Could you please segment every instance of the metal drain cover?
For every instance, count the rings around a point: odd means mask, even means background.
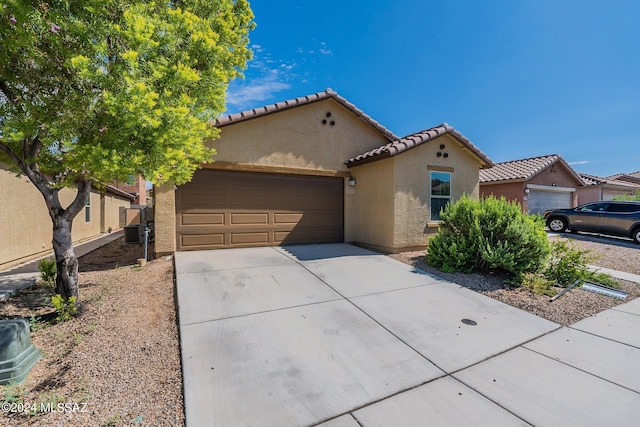
[[[477,322],[473,320],[464,318],[465,319],[461,319],[461,322],[464,324],[473,326],[477,325]]]

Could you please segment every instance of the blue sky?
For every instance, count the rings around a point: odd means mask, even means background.
[[[577,171],[602,176],[640,171],[640,2],[633,0],[407,0],[333,1],[314,2],[253,0],[251,4],[257,26],[250,36],[254,54],[243,79],[232,82],[227,95],[227,113],[234,113],[332,88],[397,135],[403,136],[447,121],[496,162],[549,154],[561,154]]]

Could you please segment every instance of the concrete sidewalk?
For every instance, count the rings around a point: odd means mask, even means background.
[[[635,425],[640,415],[640,371],[636,366],[640,353],[640,298],[584,320],[568,329],[378,254],[345,244],[334,244],[175,253],[186,418],[188,425],[279,426],[321,425],[327,427],[449,425]]]
[[[38,265],[41,259],[52,255],[50,254],[4,271],[0,271],[0,301],[4,301],[13,293],[19,290],[27,288],[34,285],[40,276]],[[77,258],[79,258],[123,236],[124,230],[118,230],[108,234],[106,234],[86,242],[75,245],[74,250]]]

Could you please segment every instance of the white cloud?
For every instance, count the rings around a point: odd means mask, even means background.
[[[277,92],[291,88],[289,84],[278,80],[277,74],[266,76],[249,80],[232,82],[229,86],[227,93],[227,102],[228,106],[232,106],[236,110],[241,111],[260,106],[260,102],[272,98]]]
[[[296,63],[287,63],[283,61],[272,59],[269,54],[260,45],[254,45],[254,59],[249,63],[246,71],[244,80],[237,79],[231,82],[228,88],[226,102],[227,100],[228,109],[232,112],[242,111],[264,105],[264,101],[274,98],[278,92],[289,89],[291,85],[288,83],[294,79],[293,71],[297,65]]]
[[[327,46],[326,42],[320,42],[321,48],[320,46],[319,52],[324,55],[331,55],[332,53],[332,52]]]
[[[581,165],[590,163],[590,161],[586,161],[586,160],[584,161],[578,161],[572,162],[568,162],[569,165]]]

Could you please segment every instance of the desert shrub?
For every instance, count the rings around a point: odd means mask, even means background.
[[[551,252],[546,267],[543,272],[545,278],[559,286],[566,287],[570,285],[579,279],[598,283],[615,287],[619,287],[618,283],[605,273],[592,271],[587,268],[588,263],[592,262],[594,258],[588,250],[581,250],[562,240],[558,240],[551,244]]]
[[[56,321],[59,322],[64,322],[70,320],[75,316],[77,312],[76,301],[76,297],[72,296],[66,301],[62,296],[57,294],[53,296],[51,300],[52,304],[55,309],[57,314]]]
[[[512,283],[512,285],[518,286],[528,290],[532,293],[542,295],[553,296],[557,294],[557,291],[553,288],[555,284],[543,275],[538,273],[526,273],[520,277],[518,283]]]
[[[549,253],[549,245],[542,218],[523,214],[519,204],[508,202],[504,197],[499,199],[492,196],[476,201],[464,196],[459,200],[446,206],[441,215],[441,224],[438,232],[430,242],[427,254],[427,263],[446,272],[484,270],[501,270],[513,276],[519,276],[525,273],[538,271],[542,268]]]
[[[39,261],[38,266],[41,276],[41,284],[52,292],[55,287],[56,278],[57,270],[55,258],[49,257],[48,258],[44,258]]]

